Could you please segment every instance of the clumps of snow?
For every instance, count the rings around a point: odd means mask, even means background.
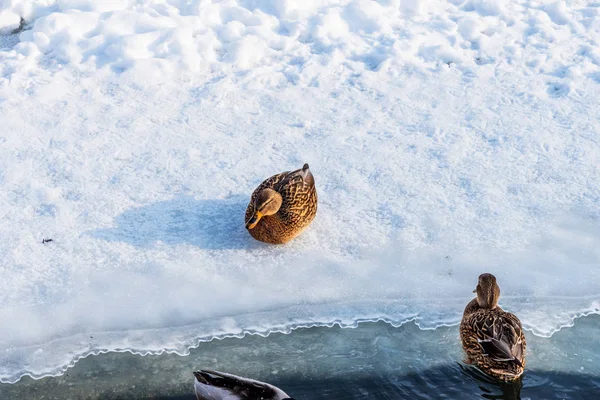
[[[553,22],[560,25],[567,25],[570,21],[566,4],[564,0],[553,2],[549,4],[542,6],[542,8]]]
[[[1,11],[15,15],[20,19],[22,18],[26,21],[32,21],[38,18],[41,18],[48,15],[53,12],[61,10],[59,6],[61,2],[56,0],[2,0],[1,7]]]
[[[507,11],[506,7],[512,1],[508,0],[467,0],[462,6],[465,11],[473,11],[482,16],[507,16]]]
[[[342,10],[339,8],[329,8],[321,17],[320,15],[312,36],[327,45],[335,44],[339,39],[347,36],[350,32],[350,28],[348,24],[341,14]]]
[[[21,19],[19,15],[11,11],[7,10],[0,10],[0,35],[5,35],[11,33],[19,28]]]
[[[16,50],[26,57],[48,56],[63,63],[77,63],[82,68],[108,67],[120,72],[132,68],[138,63],[170,69],[183,67],[192,73],[240,70],[285,64],[307,53],[328,56],[329,62],[342,63],[341,59],[330,58],[335,52],[373,71],[380,65],[395,69],[414,64],[461,64],[467,66],[477,65],[481,59],[513,62],[521,58],[533,59],[543,53],[540,43],[549,41],[569,46],[560,39],[569,35],[572,29],[582,31],[581,23],[573,22],[572,12],[563,0],[538,7],[532,4],[490,0],[445,1],[439,0],[348,0],[341,2],[331,0],[309,1],[193,1],[187,2],[150,0],[142,2],[119,1],[99,2],[89,0],[10,2],[1,15],[0,29],[12,29],[21,17],[32,24],[31,31],[21,35],[21,43]],[[536,61],[530,61],[529,66],[541,67]],[[391,53],[383,48],[403,49]]]

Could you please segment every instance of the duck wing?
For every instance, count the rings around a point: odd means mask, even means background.
[[[517,317],[511,313],[503,312],[498,312],[484,317],[478,321],[478,330],[480,334],[478,340],[485,354],[495,361],[502,362],[515,362],[518,366],[523,367],[523,358],[525,342],[521,324]]]
[[[194,372],[195,379],[195,389],[197,400],[281,400],[290,398],[284,391],[270,384],[230,374],[209,370],[202,370]]]
[[[285,177],[275,185],[274,189],[282,195],[282,204],[280,214],[282,219],[288,221],[295,221],[299,215],[303,217],[310,215],[314,216],[316,212],[317,200],[314,177],[309,168],[308,164],[304,164],[303,168],[286,173]]]
[[[314,177],[309,168],[309,166],[306,162],[303,167],[300,169],[289,172],[282,173],[281,175],[283,175],[279,181],[274,184],[274,189],[280,193],[285,192],[286,188],[292,186],[305,187],[308,189],[313,188],[315,184]]]

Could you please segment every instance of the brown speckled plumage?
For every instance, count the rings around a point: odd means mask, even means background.
[[[294,171],[277,174],[263,181],[253,192],[245,216],[246,225],[258,209],[256,203],[260,193],[265,189],[271,189],[281,195],[281,206],[275,214],[262,216],[254,228],[249,229],[249,233],[257,240],[274,244],[283,244],[299,235],[313,220],[317,211],[317,195],[313,176],[307,163],[303,168]]]
[[[514,314],[506,312],[496,305],[500,294],[499,288],[496,283],[496,278],[490,274],[481,274],[477,288],[478,298],[472,300],[465,308],[460,328],[460,334],[463,346],[468,358],[468,362],[476,364],[482,371],[496,378],[507,381],[518,379],[523,372],[526,362],[525,358],[526,342],[521,323]]]

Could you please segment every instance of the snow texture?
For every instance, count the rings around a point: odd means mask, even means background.
[[[35,377],[59,373],[82,356],[105,351],[185,352],[201,340],[333,323],[354,327],[357,321],[382,319],[397,325],[414,319],[423,329],[457,323],[481,272],[494,272],[502,289],[501,305],[519,315],[530,334],[548,336],[577,316],[600,311],[600,136],[600,3],[591,1],[475,0],[301,0],[115,0],[2,0],[0,15],[0,217],[0,381],[13,382],[26,373]],[[300,167],[308,161],[315,176],[320,200],[317,218],[305,233],[284,247],[254,242],[244,229],[244,211],[251,192],[266,176]],[[25,30],[15,34],[23,17]]]

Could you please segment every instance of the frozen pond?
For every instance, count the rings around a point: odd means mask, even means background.
[[[592,398],[600,389],[600,315],[578,318],[573,327],[563,329],[549,338],[541,338],[528,333],[528,366],[521,388],[514,386],[501,387],[486,381],[474,371],[461,364],[462,354],[456,326],[421,331],[413,322],[396,328],[384,323],[363,323],[357,329],[325,328],[298,329],[290,334],[273,334],[268,337],[248,336],[242,339],[233,338],[203,343],[188,356],[169,354],[144,357],[127,353],[111,353],[89,357],[80,361],[63,376],[34,380],[27,377],[15,384],[0,384],[0,398],[5,399],[42,398],[47,399],[138,399],[147,398],[194,399],[192,370],[202,368],[210,368],[232,372],[268,381],[281,387],[296,399],[397,399],[430,398],[477,399],[481,398],[508,399],[520,398],[527,399],[577,399]]]

